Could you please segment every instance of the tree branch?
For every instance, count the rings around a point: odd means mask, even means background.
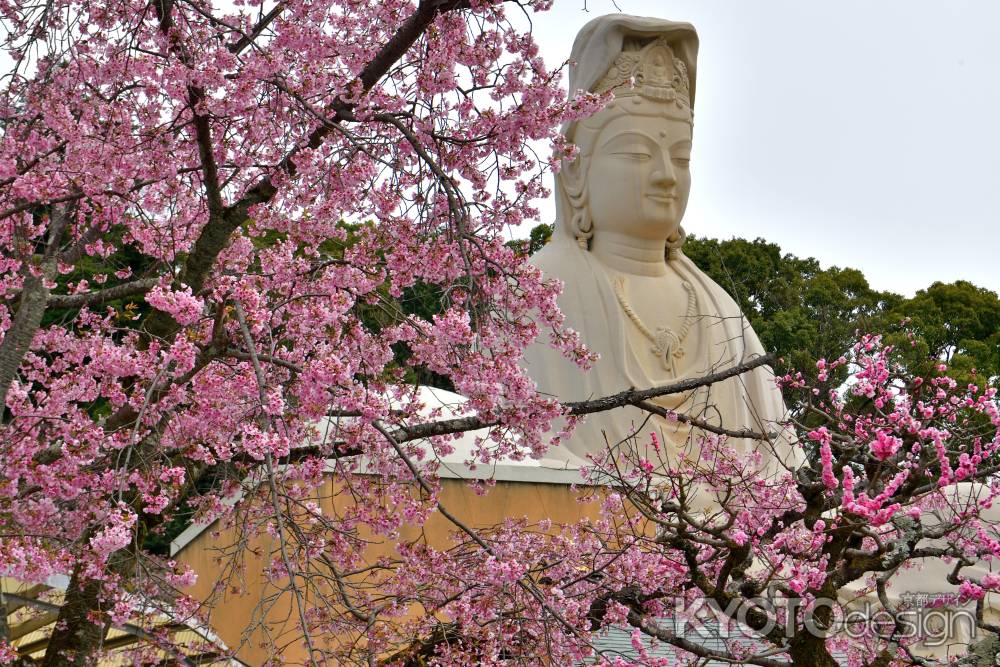
[[[212,216],[197,238],[179,276],[179,281],[197,293],[201,291],[216,259],[237,229],[249,220],[250,210],[253,206],[270,201],[278,190],[269,174],[249,188],[241,198],[217,215]],[[441,13],[468,6],[466,0],[424,0],[413,13],[361,71],[356,80],[360,85],[360,94],[367,93],[406,52]],[[332,130],[329,124],[323,124],[312,132],[305,143],[292,151],[273,169],[293,177],[296,172],[294,159],[300,150],[319,147]],[[156,311],[148,318],[146,329],[153,337],[167,338],[173,336],[178,329],[175,322],[167,314]],[[332,122],[339,122],[349,117],[355,105],[339,99],[331,103]],[[168,13],[172,3],[168,0],[157,2],[158,11]]]
[[[49,295],[47,303],[47,307],[62,308],[74,308],[86,306],[98,305],[126,297],[139,295],[147,292],[159,282],[159,278],[148,278],[134,281],[94,292],[82,294],[58,295]]]
[[[236,56],[253,43],[256,38],[279,16],[284,9],[284,2],[278,2],[274,8],[263,17],[258,22],[249,33],[245,34],[239,39],[227,45],[227,49]]]
[[[664,408],[647,401],[640,401],[634,405],[642,409],[667,419],[673,419],[679,422],[689,424],[705,431],[733,438],[745,438],[763,441],[769,441],[773,436],[748,429],[732,430],[710,424],[704,420]]]
[[[628,617],[629,623],[646,634],[664,642],[703,658],[716,660],[734,665],[749,664],[765,667],[791,667],[791,663],[753,656],[747,656],[737,659],[728,653],[714,650],[677,635],[669,630],[649,620],[635,611],[630,611]]]
[[[774,358],[770,355],[766,355],[727,369],[701,377],[643,390],[631,389],[598,399],[563,403],[566,416],[581,416],[627,406],[641,407],[648,400],[662,396],[681,393],[729,379],[770,363]],[[406,441],[435,436],[452,434],[500,425],[500,420],[485,420],[479,417],[470,416],[399,427],[395,431],[396,436]],[[739,437],[750,437],[763,435],[752,432],[731,431]]]

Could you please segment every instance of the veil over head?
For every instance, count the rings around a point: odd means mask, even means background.
[[[676,22],[655,18],[615,14],[595,18],[586,24],[577,35],[573,45],[570,58],[572,63],[569,68],[568,87],[571,94],[581,90],[590,92],[605,74],[623,49],[625,39],[629,37],[650,38],[666,37],[674,51],[675,56],[683,61],[687,68],[690,80],[690,100],[693,108],[695,96],[696,64],[698,45],[698,37],[694,27],[687,22]]]
[[[691,24],[649,17],[641,17],[622,14],[613,14],[598,17],[588,22],[579,32],[572,47],[568,77],[568,90],[571,96],[578,91],[592,92],[624,49],[626,40],[630,38],[667,38],[675,56],[685,64],[688,73],[690,103],[693,111],[695,101],[697,57],[699,42],[695,28]],[[569,224],[572,209],[561,177],[557,173],[555,181],[557,220],[554,236],[575,240],[575,233]],[[573,142],[577,123],[573,121],[564,124],[561,129],[564,136]]]

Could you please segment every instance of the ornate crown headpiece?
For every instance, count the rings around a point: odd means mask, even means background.
[[[675,57],[673,50],[665,37],[660,37],[639,49],[623,51],[616,59],[606,74],[594,88],[594,92],[601,93],[613,90],[617,98],[636,95],[657,101],[667,102],[672,101],[680,108],[691,110],[689,78],[687,67],[683,61]]]

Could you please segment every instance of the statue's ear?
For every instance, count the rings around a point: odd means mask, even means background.
[[[571,200],[575,205],[578,204],[577,199],[583,194],[584,188],[584,176],[583,159],[579,154],[571,160],[562,160],[561,174],[564,186]]]
[[[589,240],[593,234],[593,225],[590,216],[587,203],[585,177],[586,171],[583,158],[579,155],[571,161],[564,161],[559,176],[570,207],[568,225],[571,232],[582,250],[589,251]]]

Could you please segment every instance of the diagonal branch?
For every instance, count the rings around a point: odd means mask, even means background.
[[[227,49],[232,53],[237,55],[252,44],[256,39],[281,13],[285,7],[285,2],[279,1],[273,9],[260,19],[250,32],[245,34],[239,39],[227,45]]]
[[[304,641],[307,647],[310,662],[316,667],[315,650],[313,646],[307,618],[306,604],[302,592],[296,582],[296,574],[286,549],[284,520],[278,498],[279,494],[275,480],[274,462],[272,454],[269,450],[265,455],[269,493],[275,520],[277,524],[278,543],[283,565],[289,578],[290,586],[294,595]],[[270,416],[263,412],[266,401],[266,378],[256,354],[256,345],[249,329],[243,307],[237,299],[234,304],[240,330],[248,351],[258,387],[258,393],[264,426],[269,431],[272,427]]]
[[[734,430],[716,426],[702,419],[664,408],[648,401],[639,401],[635,406],[662,417],[691,425],[705,431],[731,438],[745,438],[762,441],[767,441],[771,439],[771,435],[749,429]]]
[[[437,510],[451,523],[464,533],[490,556],[497,557],[497,553],[479,534],[446,508],[435,496],[434,490],[427,480],[421,475],[417,466],[402,448],[401,443],[394,438],[392,433],[376,420],[373,424],[375,429],[380,432],[408,468],[415,481],[428,496],[435,498],[434,503]],[[544,595],[532,581],[526,577],[522,577],[516,582],[517,586],[537,601],[541,607],[553,617],[566,631],[575,636],[581,637],[581,630],[566,620],[560,612],[552,607],[546,600]]]
[[[640,629],[643,633],[705,659],[711,659],[733,665],[742,664],[758,665],[762,667],[791,667],[791,663],[785,661],[759,657],[753,655],[745,656],[738,660],[728,652],[720,651],[704,646],[682,636],[676,634],[663,626],[648,619],[634,610],[629,612],[628,617],[629,624]]]
[[[581,416],[605,411],[626,406],[634,406],[647,409],[644,405],[650,399],[689,391],[702,387],[711,385],[756,369],[773,361],[773,355],[765,355],[721,371],[671,384],[643,390],[630,389],[606,397],[585,401],[567,402],[563,404],[566,416]],[[396,435],[406,441],[435,436],[451,434],[495,426],[500,424],[500,420],[488,420],[473,416],[469,416],[398,427]],[[738,437],[756,437],[765,435],[749,431],[731,431]],[[767,440],[767,436],[758,439]]]
[[[423,0],[413,14],[405,20],[393,36],[382,47],[374,57],[362,70],[356,79],[361,95],[371,90],[377,83],[417,40],[439,15],[454,10],[468,7],[468,0]],[[346,120],[351,117],[355,104],[338,99],[329,105],[327,110],[330,117],[330,123],[324,123],[313,131],[304,144],[294,149],[276,166],[275,171],[294,176],[296,172],[294,158],[301,150],[318,148],[332,131],[331,124]],[[265,176],[247,191],[243,198],[229,209],[234,212],[246,209],[253,205],[269,201],[277,192],[271,176]]]

